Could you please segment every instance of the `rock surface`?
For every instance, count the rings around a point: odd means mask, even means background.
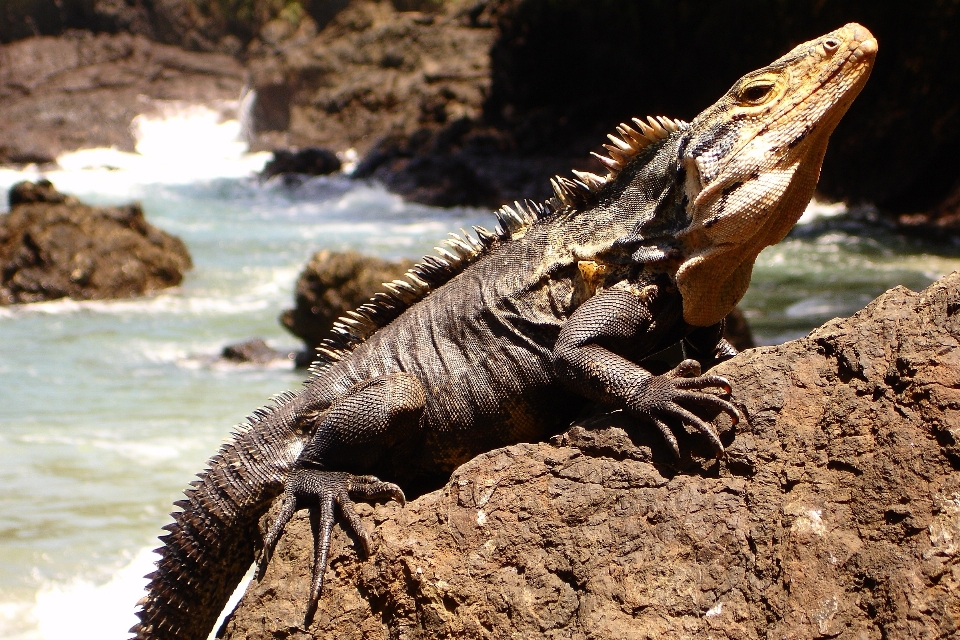
[[[801,340],[746,352],[714,369],[728,378],[748,421],[733,429],[726,418],[716,419],[729,455],[723,462],[710,459],[697,435],[682,438],[681,449],[695,453],[677,466],[651,430],[635,429],[618,414],[585,420],[548,444],[520,444],[484,454],[459,468],[445,487],[400,507],[394,503],[359,508],[377,545],[371,559],[359,561],[352,541],[336,528],[327,585],[314,625],[305,631],[302,620],[312,558],[309,519],[302,513],[289,524],[262,582],[252,584],[221,632],[225,638],[766,638],[944,638],[960,636],[960,274],[952,273],[919,294],[897,287],[848,320],[833,320]]]
[[[274,150],[272,159],[265,164],[260,177],[265,179],[275,175],[288,174],[325,175],[337,172],[341,169],[341,162],[334,152],[327,149],[314,147],[308,147],[304,149],[292,150]]]
[[[291,333],[303,340],[308,351],[297,358],[297,366],[306,366],[311,363],[313,350],[328,334],[335,320],[365,303],[378,291],[382,290],[382,283],[398,278],[412,265],[412,261],[392,262],[350,251],[344,252],[322,250],[314,255],[298,277],[295,293],[295,308],[284,311],[279,320]]]
[[[157,44],[140,35],[75,32],[63,37],[35,37],[0,46],[0,163],[52,163],[60,153],[82,148],[111,146],[133,152],[135,141],[130,129],[134,116],[155,113],[168,101],[226,107],[223,101],[238,101],[243,87],[243,68],[234,58],[223,54],[189,52],[172,46]]]
[[[243,342],[225,346],[221,352],[221,358],[225,360],[239,364],[265,365],[280,360],[291,360],[295,357],[294,353],[280,351],[272,348],[261,338],[253,338]]]
[[[12,209],[8,214],[0,216],[0,305],[36,302],[68,297],[80,300],[122,298],[142,295],[179,284],[192,263],[183,241],[147,223],[139,204],[116,207],[89,207],[57,192],[49,182],[42,181],[36,185],[21,182],[11,190]]]

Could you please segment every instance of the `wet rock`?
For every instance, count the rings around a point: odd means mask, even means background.
[[[734,428],[725,417],[715,419],[729,456],[715,461],[698,435],[681,437],[684,459],[678,465],[652,429],[639,427],[619,414],[588,418],[547,444],[520,444],[483,454],[459,468],[446,486],[400,507],[393,503],[358,508],[376,543],[372,558],[358,559],[354,542],[336,528],[325,589],[313,626],[302,629],[312,557],[310,520],[303,512],[289,524],[262,581],[252,583],[222,632],[224,638],[487,638],[528,637],[625,638],[884,638],[954,637],[960,629],[960,276],[955,272],[918,294],[898,286],[851,318],[833,320],[799,341],[747,351],[713,370],[729,379],[747,420]]]
[[[342,252],[323,250],[314,255],[305,267],[298,279],[295,292],[295,307],[283,312],[279,320],[290,332],[304,341],[307,351],[297,357],[297,366],[308,366],[312,360],[313,350],[326,337],[336,319],[366,302],[378,291],[382,290],[382,283],[398,278],[412,265],[412,261],[392,262],[350,251]]]
[[[141,35],[72,32],[62,37],[35,37],[0,46],[0,131],[5,132],[0,142],[0,164],[48,163],[64,152],[93,147],[112,147],[133,152],[135,142],[131,130],[131,120],[140,113],[152,115],[169,102],[200,103],[230,111],[225,101],[237,101],[243,85],[243,69],[236,60],[223,54],[190,52],[153,42]]]
[[[341,169],[341,162],[335,153],[327,149],[315,147],[309,147],[304,149],[294,150],[273,150],[273,157],[264,167],[261,173],[261,178],[268,178],[275,175],[286,174],[325,175],[337,172]]]
[[[326,24],[305,21],[279,38],[256,38],[247,49],[251,82],[257,96],[254,127],[260,148],[319,145],[341,151],[352,148],[365,155],[381,137],[391,135],[410,136],[423,127],[464,119],[479,119],[489,87],[489,48],[493,41],[493,29],[472,27],[463,3],[437,3],[428,11],[398,11],[394,3],[354,0],[344,5]]]
[[[11,209],[19,204],[40,203],[59,203],[70,202],[74,204],[78,202],[75,198],[58,192],[50,181],[45,179],[40,179],[35,183],[28,181],[23,181],[13,185],[8,194],[8,204]]]
[[[21,183],[11,189],[10,200],[14,205],[9,213],[0,217],[0,304],[30,303],[68,297],[80,300],[122,298],[142,295],[179,284],[185,271],[191,267],[191,259],[182,241],[147,223],[139,204],[116,207],[91,207],[80,203],[74,198],[57,193],[49,182],[43,181],[37,184]]]
[[[272,348],[262,339],[255,338],[244,342],[230,345],[223,348],[221,355],[223,359],[238,363],[243,363],[263,365],[279,360],[290,360],[294,358],[294,353],[278,351]]]
[[[901,214],[897,219],[898,226],[900,230],[932,240],[955,238],[960,232],[960,180],[949,193],[935,208],[926,212]]]

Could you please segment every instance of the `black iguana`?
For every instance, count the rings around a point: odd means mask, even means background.
[[[601,160],[610,171],[603,177],[587,173],[552,180],[556,196],[543,204],[525,203],[501,208],[496,233],[475,227],[476,235],[457,236],[336,325],[303,389],[277,397],[275,406],[257,411],[214,456],[181,501],[166,535],[133,631],[140,639],[205,639],[233,589],[254,560],[259,518],[282,492],[283,504],[265,539],[259,565],[263,570],[287,521],[298,508],[310,507],[319,520],[312,585],[306,588],[308,625],[317,607],[336,513],[366,548],[371,540],[353,508],[352,498],[405,500],[399,485],[378,480],[372,473],[413,489],[438,485],[436,480],[478,453],[519,441],[539,440],[559,431],[585,402],[594,401],[627,411],[657,428],[676,451],[673,430],[684,424],[697,428],[722,453],[722,446],[712,427],[689,410],[696,404],[738,417],[737,408],[708,389],[730,390],[724,378],[700,374],[701,363],[689,358],[667,374],[652,375],[634,363],[681,340],[688,355],[708,365],[735,352],[721,337],[722,320],[746,292],[757,253],[782,239],[801,215],[816,184],[829,135],[867,80],[878,44],[866,28],[851,24],[801,45],[768,66],[741,78],[726,95],[688,124],[662,117],[620,126]]]

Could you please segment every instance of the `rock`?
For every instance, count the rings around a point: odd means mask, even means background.
[[[738,306],[725,318],[724,337],[739,351],[749,349],[757,346],[748,321],[742,310]]]
[[[394,4],[369,0],[345,1],[325,24],[305,21],[279,38],[261,36],[250,43],[247,52],[252,83],[257,95],[255,126],[261,148],[320,145],[340,151],[352,148],[365,155],[383,135],[409,136],[425,126],[481,117],[482,103],[489,91],[489,50],[495,33],[491,28],[473,28],[467,14],[469,7],[465,2],[435,3],[430,12],[397,10]]]
[[[223,359],[238,363],[245,363],[263,365],[279,360],[292,360],[295,354],[288,352],[282,352],[269,347],[263,339],[255,338],[244,342],[230,345],[223,348],[221,355]]]
[[[313,626],[301,628],[313,555],[309,519],[303,512],[289,524],[261,583],[253,582],[222,630],[223,638],[505,638],[510,637],[599,638],[947,638],[960,631],[960,276],[954,272],[918,294],[898,286],[849,319],[835,319],[799,341],[747,351],[713,370],[729,378],[747,421],[733,428],[726,417],[716,419],[729,456],[720,462],[709,457],[703,437],[682,437],[681,449],[694,452],[677,465],[653,429],[637,428],[619,414],[585,419],[549,444],[520,444],[483,454],[459,468],[445,487],[400,506],[393,503],[358,508],[376,543],[372,558],[359,560],[354,542],[336,527],[325,589]]]
[[[15,205],[9,213],[0,217],[0,305],[36,302],[68,297],[80,300],[122,298],[142,295],[180,284],[184,272],[191,267],[191,259],[182,241],[147,223],[139,204],[117,207],[92,207],[81,204],[74,198],[57,193],[49,182],[43,181],[35,185],[21,183],[11,188],[10,201]]]
[[[237,101],[243,86],[243,69],[236,60],[223,54],[190,52],[171,46],[158,44],[141,35],[75,33],[60,37],[35,37],[0,46],[0,131],[5,132],[0,142],[0,163],[50,163],[63,152],[92,147],[112,147],[133,152],[135,141],[130,129],[133,118],[141,114],[152,115],[169,101],[209,105],[229,112],[227,101]]]
[[[40,203],[60,203],[69,202],[73,204],[79,203],[76,199],[58,192],[50,181],[45,179],[40,179],[35,183],[27,181],[18,182],[11,187],[8,196],[8,204],[11,209],[19,204]]]
[[[950,240],[960,233],[960,179],[951,191],[951,192],[932,209],[926,212],[901,214],[897,219],[898,226],[900,230],[929,240],[944,239]]]
[[[272,159],[266,163],[261,173],[261,178],[268,178],[275,175],[284,174],[326,175],[340,171],[341,163],[335,153],[327,149],[315,147],[309,147],[304,149],[294,150],[274,150]]]
[[[304,341],[308,351],[297,357],[297,366],[308,366],[312,360],[313,350],[326,337],[336,319],[366,302],[378,291],[382,290],[382,283],[398,278],[412,265],[412,261],[391,262],[350,251],[342,252],[323,250],[314,255],[298,278],[295,294],[295,308],[283,312],[279,320],[290,332]]]

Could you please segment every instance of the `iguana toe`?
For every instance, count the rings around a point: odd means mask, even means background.
[[[336,520],[335,511],[339,510],[343,523],[359,542],[365,555],[370,553],[372,545],[370,536],[356,511],[352,496],[368,500],[387,497],[404,505],[406,497],[396,484],[384,482],[373,476],[358,476],[347,473],[305,468],[301,468],[294,472],[286,482],[284,497],[280,512],[266,534],[258,566],[258,579],[262,579],[274,549],[286,525],[298,509],[309,507],[314,538],[314,561],[309,598],[305,615],[305,627],[310,625],[316,612],[323,586],[333,527]]]

